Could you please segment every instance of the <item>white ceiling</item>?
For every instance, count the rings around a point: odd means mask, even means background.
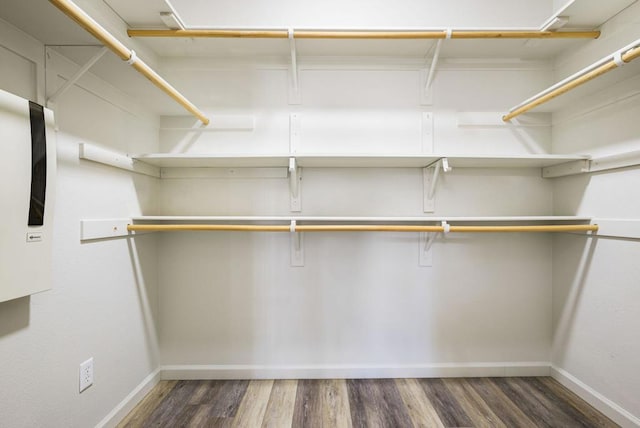
[[[524,26],[536,28],[550,16],[553,5],[558,5],[558,0],[397,0],[393,2],[382,0],[266,0],[172,0],[183,21],[192,26],[201,25],[224,28],[285,27],[293,25],[297,28],[333,28],[450,27],[505,27]],[[48,45],[96,45],[97,41],[46,0],[0,0],[0,17]],[[277,57],[277,63],[288,64],[289,47],[287,39],[141,39],[136,40],[149,47],[159,55],[167,57],[206,56],[238,58]],[[587,41],[554,39],[550,40],[450,40],[443,43],[442,58],[504,58],[511,61],[549,59],[568,49],[573,49]],[[307,57],[382,57],[423,59],[434,45],[434,40],[296,40],[302,65]],[[182,111],[178,106],[115,56],[107,55],[90,71],[136,98],[147,100],[150,110],[163,114],[176,114]],[[159,17],[160,12],[170,10],[170,6],[163,0],[75,0],[79,5],[108,6],[130,27],[165,27]],[[562,13],[570,16],[573,25],[595,28],[636,0],[573,0]],[[95,52],[90,48],[65,48],[59,50],[67,57],[81,65]]]
[[[549,17],[556,0],[397,0],[393,2],[386,0],[242,0],[154,0],[76,0],[81,7],[84,1],[104,1],[130,28],[141,27],[166,28],[159,17],[160,12],[175,8],[182,20],[190,26],[203,26],[221,28],[322,28],[418,28],[469,27],[504,28],[523,27],[536,28]],[[45,43],[50,45],[97,44],[91,36],[72,22],[46,0],[0,0],[0,17]],[[288,56],[287,40],[173,39],[149,39],[139,39],[161,56]],[[442,53],[444,57],[474,57],[535,59],[552,58],[562,50],[572,48],[584,42],[572,40],[541,40],[528,43],[524,40],[455,40],[444,43]],[[426,41],[297,40],[299,55],[322,56],[424,56],[432,42]],[[562,14],[571,16],[570,26],[595,28],[636,0],[570,0]]]
[[[68,44],[97,44],[96,39],[74,23],[47,0],[0,0],[0,18],[6,21],[44,43],[53,45]]]

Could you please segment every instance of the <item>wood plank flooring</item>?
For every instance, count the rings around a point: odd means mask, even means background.
[[[452,378],[448,379],[277,380],[242,380],[164,381],[159,383],[117,427],[123,428],[142,427],[270,427],[338,427],[342,428],[379,427],[436,427],[501,427],[617,427],[612,421],[551,378]]]

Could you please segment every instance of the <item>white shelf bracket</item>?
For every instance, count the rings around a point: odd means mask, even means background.
[[[434,163],[433,166],[430,166],[423,168],[424,198],[424,212],[435,212],[435,200],[437,184],[440,174],[440,169],[447,173],[453,169],[449,165],[448,158],[442,158]]]
[[[443,39],[437,39],[436,45],[434,53],[431,59],[428,71],[424,75],[424,85],[421,98],[421,104],[431,105],[433,102],[433,93],[432,89],[433,81],[436,75],[438,63],[442,45],[443,43]],[[446,38],[449,39],[451,38],[452,30],[447,28],[446,33]]]
[[[299,70],[297,62],[297,53],[295,40],[294,35],[294,31],[291,27],[288,31],[288,37],[289,41],[291,62],[290,67],[290,73],[291,77],[290,81],[288,97],[289,104],[301,104],[301,98],[299,84]]]
[[[419,266],[427,267],[431,267],[433,264],[433,255],[432,246],[437,236],[437,232],[420,232],[419,249],[420,250],[419,257]]]
[[[420,252],[419,259],[419,266],[428,267],[433,266],[433,244],[438,236],[440,232],[420,232],[419,248]],[[441,224],[444,229],[443,236],[450,232],[450,225],[446,221],[442,221]]]
[[[137,234],[127,231],[127,225],[132,223],[131,218],[113,218],[111,219],[103,219],[81,220],[80,225],[80,241],[86,241],[115,238],[121,238],[133,236]]]
[[[303,234],[300,232],[296,232],[296,221],[292,220],[290,224],[290,263],[292,267],[300,267],[304,266],[304,257]]]
[[[47,107],[53,109],[58,98],[61,96],[72,86],[96,63],[97,63],[108,50],[108,47],[103,47],[91,58],[53,94],[47,99]]]
[[[106,165],[155,178],[161,178],[161,172],[160,168],[134,159],[123,153],[113,151],[85,143],[80,143],[78,147],[79,150],[78,155],[79,159],[82,159]]]
[[[431,90],[433,82],[436,72],[443,39],[439,39],[437,42],[434,54],[431,60],[429,71],[428,71],[424,89],[425,93],[429,93]]]
[[[300,212],[301,210],[300,180],[302,179],[301,168],[297,168],[296,159],[292,157],[289,160],[289,177],[290,199],[290,210],[293,212]]]

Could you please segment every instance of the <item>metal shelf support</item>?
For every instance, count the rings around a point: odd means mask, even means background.
[[[293,212],[301,212],[301,196],[300,191],[302,176],[302,170],[297,166],[295,157],[291,157],[289,160],[289,166],[288,170],[289,174],[290,203],[290,210]]]
[[[453,169],[449,165],[448,158],[442,158],[430,166],[423,168],[424,196],[424,212],[435,212],[435,200],[437,184],[440,174],[440,168],[445,172],[449,172]]]

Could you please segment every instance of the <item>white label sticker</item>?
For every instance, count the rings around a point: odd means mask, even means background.
[[[43,234],[41,233],[27,233],[27,242],[37,242],[42,241],[43,237]]]

